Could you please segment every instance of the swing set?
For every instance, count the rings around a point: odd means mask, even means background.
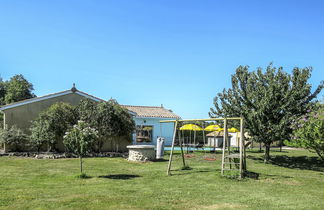
[[[242,117],[234,117],[230,118],[215,118],[203,119],[181,120],[163,120],[159,123],[174,123],[174,129],[172,141],[172,145],[169,160],[167,171],[167,175],[171,175],[171,168],[174,152],[177,131],[179,143],[182,159],[183,164],[183,168],[187,167],[184,155],[183,148],[185,146],[187,147],[187,151],[190,146],[196,148],[200,145],[196,143],[196,131],[203,131],[203,146],[207,145],[206,144],[205,139],[205,131],[214,131],[217,129],[224,132],[223,139],[222,155],[221,168],[221,175],[233,177],[232,173],[228,173],[231,175],[227,175],[226,171],[234,171],[239,172],[238,175],[239,179],[242,179],[245,173],[246,169],[246,159],[244,141],[244,121]],[[227,132],[235,132],[239,131],[233,128],[228,129],[228,121],[233,120],[236,120],[240,122],[240,127],[239,148],[238,146],[239,152],[235,154],[234,150],[231,150],[231,143]],[[210,125],[205,128],[202,128],[194,124],[198,122],[214,122],[216,123],[214,125]],[[190,131],[190,143],[185,142],[184,136],[184,132],[181,139],[181,131],[186,131]],[[223,122],[224,125],[222,129],[216,124],[217,120]],[[184,125],[178,129],[179,123],[191,123]],[[194,138],[193,143],[191,137],[191,131],[194,131]],[[214,144],[215,147],[215,141]]]

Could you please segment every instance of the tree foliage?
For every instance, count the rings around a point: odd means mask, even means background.
[[[291,145],[305,148],[313,152],[316,152],[320,158],[324,161],[324,104],[320,104],[318,103],[314,110],[306,114],[295,122],[293,125],[294,132],[293,133],[293,139],[290,143]]]
[[[83,121],[77,121],[79,122],[75,125],[65,133],[63,142],[68,151],[79,156],[80,160],[80,170],[82,174],[83,172],[82,161],[82,157],[86,155],[89,152],[91,152],[92,145],[96,140],[98,137],[98,133],[95,129],[90,127],[88,124]]]
[[[223,117],[240,116],[244,116],[246,128],[255,141],[264,143],[265,147],[265,163],[270,159],[270,144],[276,141],[280,141],[288,138],[292,131],[290,125],[292,120],[306,113],[307,110],[311,108],[312,104],[311,102],[323,88],[323,81],[314,92],[311,92],[311,84],[307,83],[311,75],[311,68],[294,68],[291,75],[283,71],[282,67],[277,68],[270,64],[264,72],[260,67],[255,71],[249,72],[249,66],[239,66],[232,78],[232,87],[228,89],[224,89],[222,93],[218,93],[214,100],[214,106],[209,113],[211,117],[215,117],[219,116]]]
[[[6,85],[7,84],[3,81],[1,77],[0,78],[0,106],[4,105],[5,103]],[[0,112],[0,125],[3,125],[3,114],[4,113]]]
[[[50,151],[55,150],[55,145],[60,141],[62,141],[65,132],[75,124],[79,120],[83,121],[92,128],[97,129],[99,138],[95,142],[96,146],[92,149],[100,152],[105,141],[109,141],[112,142],[115,138],[113,137],[130,136],[133,132],[135,128],[135,123],[132,117],[127,110],[121,107],[116,101],[112,100],[105,102],[98,103],[87,99],[82,99],[76,108],[68,104],[60,102],[52,105],[49,109],[41,113],[37,119],[32,122],[31,131],[31,140],[33,144],[37,149],[39,151],[43,145],[47,143]]]
[[[48,145],[53,145],[55,142],[55,137],[54,132],[51,131],[51,127],[49,117],[50,116],[42,112],[36,120],[32,121],[32,124],[30,129],[31,133],[30,140],[31,145],[38,151],[36,152],[40,152],[41,148],[45,145],[50,146]]]
[[[6,82],[0,77],[0,106],[5,104],[6,87]]]
[[[16,75],[10,78],[10,80],[6,82],[6,83],[5,103],[7,104],[35,97],[35,95],[33,92],[34,89],[32,83],[28,82],[24,77],[23,75],[19,74],[20,75]]]
[[[110,100],[106,102],[99,103],[97,109],[97,121],[99,126],[98,127],[99,134],[103,136],[124,136],[131,135],[132,133],[135,129],[135,123],[132,117],[127,110],[123,108],[114,100]]]
[[[0,129],[0,143],[9,146],[10,150],[15,151],[23,151],[24,147],[28,145],[28,140],[29,142],[28,136],[20,129],[15,126],[11,126],[13,127],[2,129]]]
[[[64,136],[65,132],[77,122],[77,117],[75,109],[72,105],[62,102],[58,102],[49,107],[49,109],[41,113],[37,119],[32,123],[31,130],[32,134],[31,134],[33,141],[37,144],[41,144],[41,142],[47,142],[49,147],[49,151],[55,151],[57,143],[62,141]]]
[[[20,74],[21,75],[16,75],[12,77],[9,81],[4,81],[0,76],[0,106],[10,103],[30,98],[35,97],[35,94],[32,93],[33,89],[33,85],[30,83]],[[0,123],[2,126],[3,122],[3,115],[4,114],[0,113]]]
[[[113,137],[124,136],[130,136],[133,132],[135,128],[135,123],[132,117],[127,110],[123,108],[114,100],[110,100],[106,102],[97,103],[93,102],[88,99],[85,99],[80,102],[77,108],[80,120],[83,120],[88,123],[91,127],[95,128],[98,132],[99,137],[96,143],[96,148],[99,153],[105,141],[112,141]]]
[[[79,103],[76,108],[79,120],[85,121],[87,123],[92,127],[98,127],[97,114],[97,105],[98,103],[86,98],[87,99],[82,99]]]

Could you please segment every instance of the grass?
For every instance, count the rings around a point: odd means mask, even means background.
[[[234,208],[245,209],[323,209],[324,203],[324,166],[314,155],[306,151],[292,151],[272,152],[272,164],[264,164],[261,158],[263,154],[250,150],[247,165],[250,172],[258,174],[260,179],[245,179],[241,181],[220,177],[220,154],[213,154],[195,153],[186,159],[191,170],[181,170],[181,160],[178,152],[174,158],[172,176],[166,176],[167,161],[143,163],[133,163],[121,158],[85,158],[84,163],[87,179],[82,179],[75,177],[79,172],[79,159],[40,160],[27,158],[5,157],[0,157],[0,209],[120,209],[230,209]],[[212,160],[216,157],[216,161]]]

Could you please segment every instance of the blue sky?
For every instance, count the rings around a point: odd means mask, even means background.
[[[215,95],[223,89],[230,87],[230,79],[238,65],[249,65],[253,70],[257,67],[266,67],[271,61],[276,66],[282,66],[290,73],[293,67],[313,67],[311,83],[317,86],[324,76],[324,3],[320,1],[290,1],[286,0],[272,1],[190,1],[162,0],[82,1],[9,0],[0,0],[0,73],[2,78],[8,79],[15,74],[22,74],[34,84],[35,92],[38,96],[69,89],[75,81],[78,89],[105,99],[116,98],[120,104],[141,105],[158,105],[162,104],[184,118],[200,118],[207,117]]]

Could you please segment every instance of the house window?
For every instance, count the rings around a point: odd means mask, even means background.
[[[143,125],[137,125],[136,128],[136,142],[152,142],[153,132],[153,126]]]

